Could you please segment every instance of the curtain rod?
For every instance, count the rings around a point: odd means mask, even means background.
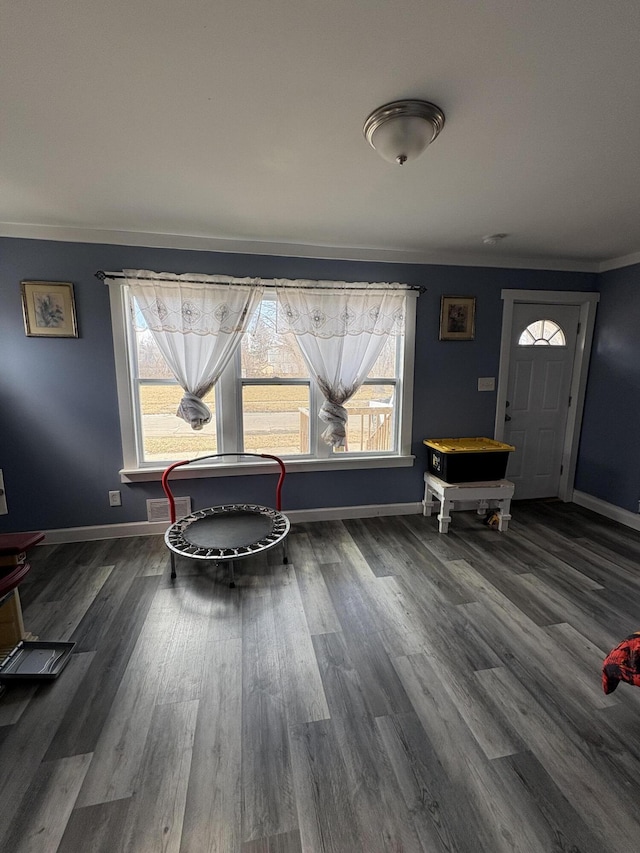
[[[127,279],[123,272],[108,272],[100,270],[95,273],[95,277],[104,282],[107,279]],[[427,292],[427,287],[416,285],[403,285],[401,289],[411,291],[415,291],[421,294]],[[171,281],[171,279],[163,279],[150,276],[140,276],[138,280],[163,281]],[[382,286],[378,287],[358,287],[356,286],[352,289],[373,290],[385,290],[389,289]],[[261,287],[272,288],[280,287],[277,283],[261,282]],[[200,280],[195,280],[179,278],[177,281],[188,283],[194,283],[199,284],[204,283]],[[314,288],[315,284],[302,285],[302,287]],[[231,284],[234,282],[217,282],[220,284]]]

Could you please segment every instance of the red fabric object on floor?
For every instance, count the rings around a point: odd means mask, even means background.
[[[640,687],[640,630],[630,635],[610,652],[604,660],[602,672],[602,684],[604,693],[608,694],[614,691],[621,680]]]

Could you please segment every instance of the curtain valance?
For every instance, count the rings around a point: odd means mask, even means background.
[[[124,270],[123,273],[101,273],[103,279],[123,278],[128,285],[144,321],[164,358],[184,392],[177,414],[195,429],[200,429],[211,420],[211,413],[202,399],[213,387],[238,347],[242,337],[267,288],[273,288],[276,301],[278,330],[294,334],[310,371],[325,398],[318,416],[328,425],[322,439],[334,446],[345,446],[348,413],[344,405],[359,389],[375,363],[388,336],[404,334],[405,306],[407,295],[416,295],[424,289],[398,283],[383,283],[247,278],[198,274],[155,273],[147,270]]]
[[[401,290],[410,295],[416,296],[427,291],[423,285],[413,285],[397,282],[352,282],[332,280],[292,279],[267,279],[259,277],[241,278],[220,275],[159,273],[144,270],[112,272],[102,270],[95,273],[96,277],[102,281],[109,283],[120,281],[127,284],[127,273],[134,272],[137,280],[179,281],[183,284],[207,282],[221,284],[253,284],[267,288],[281,288],[335,290]]]
[[[202,276],[199,280],[181,281],[181,277],[162,274],[153,278],[143,271],[125,270],[126,281],[148,328],[167,364],[184,392],[176,415],[198,430],[211,421],[211,412],[202,399],[213,387],[238,347],[245,330],[261,298],[262,288],[252,280],[244,280],[241,284],[237,280],[221,281],[219,277]]]

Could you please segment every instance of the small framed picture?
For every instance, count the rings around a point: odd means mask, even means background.
[[[440,328],[439,339],[444,340],[458,341],[473,340],[475,332],[475,297],[441,296]]]
[[[73,287],[71,283],[36,281],[22,281],[21,286],[23,311],[26,336],[78,337]]]

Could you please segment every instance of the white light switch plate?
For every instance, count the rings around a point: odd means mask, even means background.
[[[495,391],[495,377],[478,377],[478,391]]]

